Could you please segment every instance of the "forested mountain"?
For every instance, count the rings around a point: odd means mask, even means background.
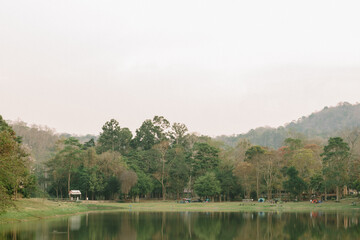
[[[295,121],[276,128],[262,127],[250,130],[247,134],[240,134],[232,136],[227,136],[223,135],[216,138],[218,140],[222,141],[231,146],[235,146],[240,139],[248,139],[252,144],[275,148],[276,149],[282,146],[285,139],[290,137],[297,138],[317,139],[321,142],[325,142],[330,137],[338,135],[342,135],[341,132],[358,127],[360,127],[360,104],[355,104],[353,105],[346,102],[340,103],[334,107],[326,107],[319,112],[315,112],[308,116],[304,116]]]
[[[82,143],[89,141],[92,138],[97,139],[97,136],[92,135],[88,134],[84,136],[73,135],[66,133],[56,133],[55,130],[50,128],[46,126],[34,125],[29,126],[28,124],[22,121],[7,121],[15,132],[17,136],[21,137],[22,142],[24,146],[28,148],[33,158],[37,163],[41,163],[48,160],[55,151],[55,146],[57,141],[61,139],[66,139],[71,137],[75,137],[77,139]]]

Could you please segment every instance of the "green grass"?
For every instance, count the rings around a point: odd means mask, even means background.
[[[9,208],[6,213],[0,215],[0,223],[5,223],[17,221],[24,221],[77,214],[94,211],[128,211],[151,212],[183,212],[187,211],[200,212],[222,212],[275,211],[293,212],[310,211],[360,211],[360,202],[358,198],[349,199],[349,198],[339,202],[329,201],[325,203],[317,204],[313,204],[309,202],[291,202],[274,204],[268,203],[248,202],[244,203],[240,202],[204,203],[194,203],[182,204],[175,201],[146,201],[139,203],[93,202],[89,203],[85,201],[80,203],[70,202],[57,202],[44,199],[22,199],[15,202],[16,208]],[[352,206],[352,202],[356,202],[356,206]]]
[[[265,203],[252,202],[248,203],[237,202],[207,203],[195,203],[181,204],[174,201],[160,202],[153,202],[135,203],[131,204],[127,203],[117,204],[124,208],[133,211],[151,211],[155,212],[162,211],[169,211],[174,212],[179,211],[214,212],[227,212],[250,211],[285,211],[289,212],[296,211],[330,211],[339,210],[343,211],[350,210],[360,211],[360,201],[357,199],[346,199],[339,203],[332,201],[319,204],[313,204],[309,202],[292,202],[273,204],[265,202]],[[356,206],[352,206],[352,202],[356,202]]]
[[[4,213],[0,215],[0,223],[12,222],[17,221],[23,221],[39,219],[51,217],[62,216],[101,210],[120,210],[120,206],[114,206],[99,204],[89,204],[70,202],[59,202],[51,201],[44,199],[24,199],[15,201],[15,207],[10,208]]]

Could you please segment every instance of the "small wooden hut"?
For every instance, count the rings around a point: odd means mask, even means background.
[[[75,198],[77,202],[80,198],[81,200],[81,194],[80,190],[72,190],[70,191],[69,192],[69,197],[71,200],[75,200]]]

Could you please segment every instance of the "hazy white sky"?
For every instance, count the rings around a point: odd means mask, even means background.
[[[129,127],[133,132],[146,119],[160,114],[172,122],[186,123],[190,131],[213,136],[223,134],[243,133],[253,128],[266,125],[275,127],[327,106],[333,106],[342,101],[353,103],[360,102],[360,0],[303,0],[299,1],[279,0],[217,0],[148,1],[90,0],[34,0],[10,1],[2,0],[0,4],[0,113],[5,119],[14,120],[19,118],[26,122],[47,125],[61,132],[81,134],[91,133],[98,134],[103,124],[112,118],[117,119],[122,127]]]

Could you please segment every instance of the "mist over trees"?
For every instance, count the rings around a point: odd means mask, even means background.
[[[55,134],[53,130],[36,126],[28,127],[25,123],[19,122],[9,125],[0,117],[0,189],[2,210],[11,204],[11,200],[21,196],[68,198],[68,190],[77,189],[82,192],[84,198],[101,200],[105,199],[109,200],[138,201],[142,199],[180,199],[189,195],[221,201],[225,201],[264,197],[268,199],[299,200],[330,195],[339,200],[345,188],[360,190],[360,130],[349,116],[356,116],[358,105],[352,106],[341,104],[337,108],[324,110],[319,113],[315,113],[312,119],[322,119],[330,113],[349,111],[346,120],[351,125],[328,135],[339,135],[324,139],[323,136],[309,137],[302,133],[292,132],[286,134],[294,137],[285,137],[281,143],[273,142],[274,145],[280,144],[278,148],[253,143],[247,139],[239,138],[235,145],[205,136],[196,135],[188,132],[188,128],[183,123],[170,123],[164,116],[156,116],[151,119],[146,119],[133,134],[126,126],[121,126],[117,120],[111,119],[104,124],[98,137],[91,138],[87,137],[83,138]],[[296,123],[309,125],[307,118]],[[271,137],[260,135],[267,141],[273,141]],[[336,126],[346,126],[339,122]],[[325,125],[319,129],[329,129]]]

